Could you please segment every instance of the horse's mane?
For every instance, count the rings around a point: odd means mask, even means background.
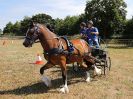
[[[38,24],[41,26],[49,32],[52,36],[57,37],[57,35],[49,30],[46,26],[47,25],[42,24]]]

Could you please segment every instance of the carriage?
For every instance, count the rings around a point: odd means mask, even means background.
[[[107,48],[107,44],[103,39],[99,38],[100,49],[98,49],[92,48],[92,53],[91,51],[92,56],[96,58],[96,59],[100,61],[101,62],[96,62],[95,65],[102,70],[102,74],[107,75],[111,68],[111,59],[108,52]],[[80,70],[80,65],[77,63],[73,63],[73,69],[76,73],[77,72]]]

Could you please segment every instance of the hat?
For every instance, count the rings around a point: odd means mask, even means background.
[[[88,24],[92,24],[93,26],[93,21],[91,20],[86,23]]]

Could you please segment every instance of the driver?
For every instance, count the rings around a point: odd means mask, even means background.
[[[93,20],[92,22],[91,20],[87,22],[87,28],[88,26],[86,33],[88,38],[88,42],[91,47],[96,46],[97,50],[98,49],[100,48],[98,38],[99,32],[97,28],[93,26]]]

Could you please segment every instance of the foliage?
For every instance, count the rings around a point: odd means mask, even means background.
[[[33,16],[32,17],[32,18],[29,17],[25,17],[24,20],[21,21],[21,30],[22,34],[26,33],[27,29],[29,28],[29,24],[31,21],[31,20],[37,23],[45,24],[49,23],[50,24],[54,24],[54,21],[51,16],[44,14],[38,14]]]
[[[4,33],[8,34],[13,33],[15,34],[13,35],[25,35],[26,32],[29,27],[29,24],[31,21],[32,20],[35,22],[43,24],[49,23],[50,24],[54,24],[54,19],[52,19],[52,17],[48,15],[44,14],[39,14],[35,15],[31,17],[25,16],[23,20],[19,22],[17,22],[14,24],[10,22],[8,23],[4,29]]]
[[[125,30],[123,33],[123,38],[129,38],[133,39],[133,18],[129,20],[127,20]]]
[[[88,18],[88,20],[93,20],[94,22],[99,28],[101,32],[101,34],[107,37],[109,37],[114,34],[117,33],[119,33],[123,32],[123,28],[126,17],[126,10],[125,10],[127,6],[126,7],[126,3],[122,0],[92,0],[88,0],[86,6],[85,13]]]
[[[44,14],[38,14],[32,17],[32,19],[33,21],[38,23],[45,24],[49,24],[47,23],[52,24],[54,23],[54,21],[50,15]]]
[[[28,30],[29,24],[31,20],[31,18],[26,16],[24,18],[20,23],[21,23],[20,32],[22,35],[25,35],[26,31]]]
[[[55,25],[56,23],[55,27],[56,33],[58,33],[60,35],[70,35],[77,34],[79,29],[79,16],[74,16],[70,17],[72,16],[67,16],[64,20],[57,18],[55,21]]]
[[[22,35],[20,33],[21,23],[17,21],[13,26],[12,32],[16,34],[14,35]]]
[[[113,36],[118,35],[123,35],[123,37],[127,38],[129,37],[132,38],[132,36],[129,36],[133,34],[132,30],[133,26],[133,19],[129,20],[126,21],[126,15],[127,11],[125,10],[127,6],[124,0],[87,0],[85,11],[83,14],[75,16],[68,16],[63,19],[58,19],[60,18],[54,19],[49,15],[43,13],[41,14],[37,14],[30,17],[25,16],[24,19],[19,22],[14,23],[8,22],[3,31],[4,34],[9,34],[13,33],[13,35],[25,35],[26,32],[29,27],[29,24],[31,20],[38,23],[45,24],[45,25],[50,24],[55,27],[55,33],[59,35],[71,35],[78,34],[80,29],[79,26],[80,22],[84,21],[85,22],[88,20],[93,20],[96,27],[98,27],[100,34],[103,38],[111,38],[113,34]],[[128,37],[127,36],[128,33]]]
[[[4,33],[3,32],[1,28],[0,31],[0,35]]]
[[[4,34],[12,33],[13,31],[13,24],[14,23],[11,22],[7,23],[7,24],[3,31]]]

